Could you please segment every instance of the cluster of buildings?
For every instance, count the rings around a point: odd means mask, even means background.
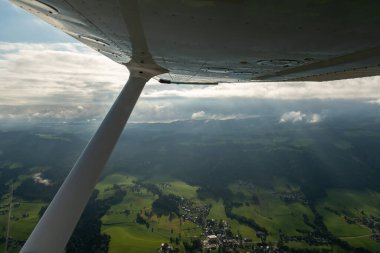
[[[202,206],[194,204],[192,201],[187,199],[181,198],[179,205],[181,216],[183,219],[192,222],[202,228],[205,224],[205,220],[209,213],[211,208],[211,205],[204,205]]]
[[[249,238],[243,238],[238,235],[233,235],[230,227],[225,220],[218,220],[212,219],[206,220],[212,206],[197,206],[192,201],[182,198],[179,204],[183,220],[184,219],[190,221],[200,227],[203,227],[203,231],[199,238],[203,238],[199,249],[203,252],[209,252],[215,250],[221,250],[221,252],[233,252],[237,250],[240,252],[242,250],[245,252],[264,252],[271,253],[278,252],[278,249],[276,245],[272,245],[259,242],[253,242],[253,240]],[[164,253],[171,253],[178,252],[178,249],[167,243],[162,243],[157,252]],[[261,235],[257,235],[259,239]]]
[[[290,191],[278,193],[279,196],[282,201],[289,203],[295,202],[299,202],[305,205],[309,204],[304,194],[299,190],[297,191]]]
[[[231,238],[229,238],[231,234],[230,229],[226,221],[222,220],[218,222],[214,219],[210,219],[212,220],[207,220],[206,225],[204,226],[203,233],[204,237],[205,235],[205,240],[203,240],[202,244],[204,249],[216,249],[223,245],[224,244],[228,244],[232,247],[236,247],[237,241]]]
[[[247,252],[266,252],[271,253],[278,252],[277,246],[260,242],[253,242],[253,240],[249,238],[244,238],[238,235],[233,235],[230,228],[229,224],[224,220],[216,221],[215,219],[207,220],[207,221],[203,231],[203,235],[205,238],[202,242],[202,248],[203,252],[207,252],[221,248],[223,250],[220,252],[234,252],[237,250]],[[260,237],[259,235],[256,236]]]
[[[369,216],[364,214],[364,212],[362,212],[362,215],[364,216],[358,217],[352,217],[344,216],[345,221],[349,224],[358,224],[363,225],[369,228],[372,232],[371,239],[377,242],[380,242],[380,216],[374,217],[376,216],[369,215]]]
[[[160,253],[174,253],[176,251],[170,244],[166,243],[162,243],[160,246],[160,247],[158,251]]]

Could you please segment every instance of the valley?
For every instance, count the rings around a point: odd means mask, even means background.
[[[379,162],[376,155],[380,148],[376,145],[380,138],[377,123],[369,123],[359,128],[327,123],[316,126],[294,125],[290,126],[273,124],[273,128],[263,127],[269,123],[261,119],[236,121],[194,121],[165,124],[142,124],[130,125],[120,141],[87,206],[75,231],[66,248],[66,252],[188,252],[340,252],[377,252],[380,247],[380,215]],[[7,252],[17,252],[40,217],[86,142],[86,138],[59,130],[47,132],[35,129],[26,131],[0,131],[0,165],[1,195],[0,210],[1,248],[5,247],[7,228],[10,223]],[[10,190],[13,184],[12,212],[9,216]]]

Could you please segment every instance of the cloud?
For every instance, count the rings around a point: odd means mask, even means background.
[[[368,101],[368,103],[373,104],[380,105],[380,99],[376,99]]]
[[[317,123],[321,122],[321,118],[320,114],[317,114],[315,113],[311,115],[309,121],[308,119],[308,123],[314,124]]]
[[[191,119],[196,119],[194,120],[200,119],[204,119],[206,114],[204,111],[197,111],[199,112],[194,112],[191,117]]]
[[[10,43],[0,42],[0,91],[3,95],[2,104],[26,104],[42,102],[59,103],[68,103],[82,99],[86,101],[97,102],[108,102],[112,100],[128,78],[128,73],[125,67],[112,61],[91,49],[79,43]],[[371,100],[380,98],[380,76],[331,82],[281,83],[274,82],[268,83],[263,82],[231,84],[222,84],[215,86],[187,86],[158,84],[154,81],[143,92],[142,98],[170,98],[174,97],[189,98],[251,98],[285,100],[324,99],[362,99]],[[57,97],[63,99],[58,101]]]
[[[292,111],[283,114],[280,119],[280,123],[284,123],[289,122],[295,123],[298,122],[303,121],[306,116],[306,114],[305,114],[300,111]]]
[[[203,111],[199,111],[192,113],[191,118],[191,119],[196,120],[222,120],[241,119],[256,118],[260,116],[258,115],[248,115],[237,113],[239,114],[232,114],[214,113],[215,114],[206,113],[206,112],[202,110]]]
[[[62,106],[58,105],[36,105],[26,106],[20,105],[22,106],[0,106],[0,124],[5,125],[23,125],[23,126],[36,124],[41,123],[53,123],[76,122],[78,123],[83,122],[87,122],[88,119],[94,120],[98,122],[103,118],[107,109],[106,107],[91,105],[82,106],[80,105],[66,105]]]
[[[32,177],[35,183],[37,183],[42,184],[47,186],[51,185],[51,183],[49,179],[46,179],[42,178],[42,173],[37,173],[32,176]]]
[[[265,99],[288,100],[323,99],[346,99],[365,100],[376,99],[380,97],[380,76],[374,77],[360,78],[347,80],[326,82],[273,82],[269,83],[263,82],[231,84],[220,84],[216,86],[202,87],[197,86],[187,87],[181,87],[174,89],[151,89],[145,93],[145,97],[154,98],[168,98],[172,97],[193,98],[250,98]]]
[[[291,111],[283,114],[282,115],[280,118],[279,122],[282,123],[293,123],[302,122],[306,123],[315,124],[321,122],[322,118],[320,114],[315,113],[309,114],[310,115],[304,113],[301,111]]]
[[[112,61],[80,43],[10,43],[0,42],[0,123],[11,122],[22,124],[26,122],[67,122],[76,121],[94,123],[98,124],[105,114],[128,78],[129,74],[125,67]],[[230,119],[239,119],[271,114],[282,115],[285,110],[289,112],[301,113],[298,117],[310,123],[316,123],[322,120],[320,114],[302,116],[303,112],[299,111],[314,111],[328,110],[327,106],[335,106],[331,101],[339,100],[343,101],[348,100],[364,102],[369,106],[379,105],[380,89],[380,77],[365,78],[323,83],[271,83],[259,82],[255,83],[223,84],[215,86],[199,86],[160,84],[156,80],[151,80],[144,90],[132,114],[130,122],[171,122],[177,120],[200,119],[213,119],[217,120]],[[300,121],[296,115],[284,115],[284,122]],[[318,105],[320,109],[305,109],[306,101],[318,101],[308,107]],[[302,101],[302,107],[298,106],[297,101]],[[284,108],[285,103],[288,107]]]
[[[20,43],[7,43],[1,42],[0,47],[0,93],[2,97],[0,104],[4,105],[43,104],[70,104],[74,102],[95,103],[107,103],[114,98],[117,92],[122,86],[128,78],[128,72],[125,67],[114,62],[81,44],[73,43],[60,43],[42,44]]]

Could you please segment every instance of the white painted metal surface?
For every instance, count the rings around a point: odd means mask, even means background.
[[[273,81],[293,80],[299,78],[320,80],[323,75],[325,80],[337,78],[369,76],[380,74],[380,13],[380,1],[376,0],[357,1],[317,0],[183,0],[138,0],[141,25],[153,60],[160,66],[169,70],[170,74],[163,74],[162,78],[173,81],[216,82],[231,82],[260,80]],[[128,0],[39,0],[38,3],[46,3],[48,7],[43,7],[34,0],[10,0],[115,61],[123,64],[129,61],[132,54],[132,41],[134,36],[129,33],[124,24],[126,12],[133,16],[126,7],[135,1]],[[342,56],[345,61],[336,61]],[[312,65],[306,70],[302,67]],[[335,75],[341,72],[345,74]]]

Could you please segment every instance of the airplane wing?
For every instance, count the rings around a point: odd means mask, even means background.
[[[162,81],[183,82],[236,82],[259,81],[323,81],[380,75],[380,2],[376,0],[355,1],[333,0],[322,1],[308,0],[276,1],[240,0],[138,0],[142,28],[145,35],[147,47],[154,61],[170,72],[160,76]],[[66,0],[10,0],[16,4],[115,61],[122,64],[128,62],[132,55],[132,37],[125,24],[126,14],[122,0],[92,1]]]
[[[266,0],[102,0],[10,0],[14,3],[117,62],[126,66],[130,72],[130,78],[99,128],[83,152],[20,252],[62,252],[66,244],[121,133],[146,82],[151,78],[157,76],[162,83],[211,84],[222,82],[272,81],[322,81],[380,75],[380,0],[349,1],[345,0]]]

